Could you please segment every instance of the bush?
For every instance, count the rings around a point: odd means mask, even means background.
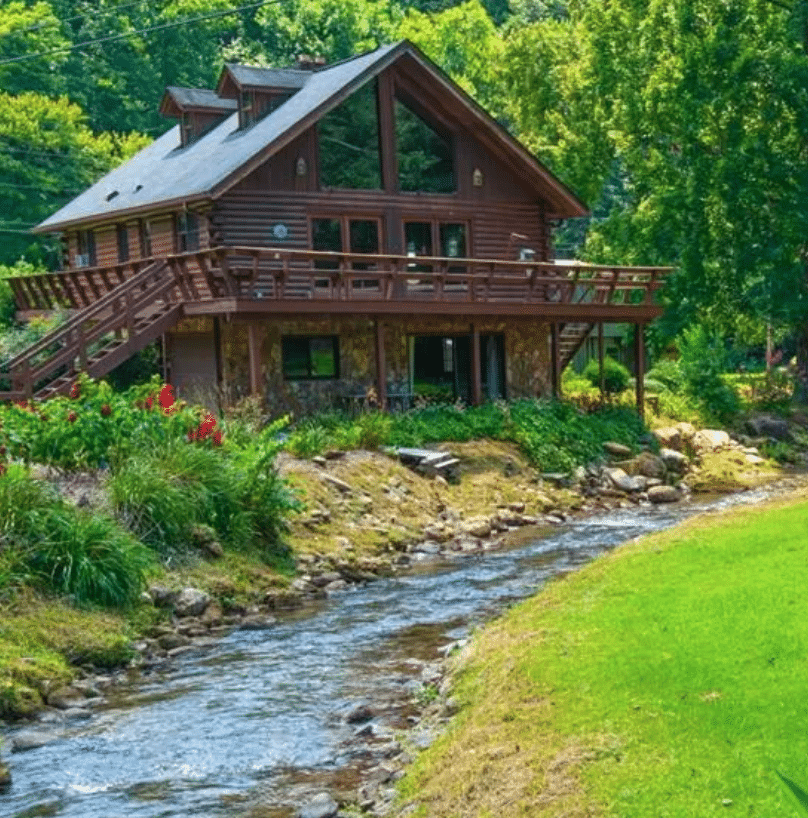
[[[35,579],[41,581],[50,590],[71,596],[79,605],[88,603],[119,607],[126,606],[135,600],[143,587],[145,572],[151,561],[150,552],[119,528],[113,520],[99,515],[93,515],[66,505],[59,505],[49,512],[43,538],[29,547],[27,563]]]
[[[619,394],[627,389],[632,379],[631,375],[627,368],[609,356],[605,356],[603,362],[604,391],[609,395]],[[590,359],[583,371],[582,375],[593,387],[600,388],[600,368],[598,359]]]
[[[91,514],[61,501],[47,484],[31,479],[20,465],[11,465],[0,479],[0,588],[25,582],[39,585],[45,590],[71,596],[77,603],[122,606],[133,601],[143,586],[144,574],[150,560],[148,551],[119,528],[111,518]]]
[[[236,545],[241,544],[249,535],[250,523],[239,503],[241,488],[221,450],[203,447],[181,440],[171,441],[162,446],[148,449],[132,456],[122,463],[110,479],[108,485],[113,508],[130,531],[166,559],[187,550],[193,527],[199,524],[209,525],[223,541]]]
[[[195,527],[202,525],[209,526],[223,543],[234,548],[246,548],[258,543],[265,552],[281,551],[281,535],[285,529],[284,514],[297,507],[275,467],[275,458],[282,445],[279,435],[285,419],[266,427],[257,440],[242,448],[207,448],[180,439],[134,455],[122,464],[109,481],[110,496],[116,512],[129,529],[164,558],[182,556],[189,548]]]
[[[740,403],[736,392],[725,383],[722,376],[726,369],[727,354],[723,343],[716,335],[710,335],[702,325],[696,325],[684,331],[677,341],[680,354],[679,364],[683,377],[686,391],[701,402],[708,417],[723,423],[732,419],[739,411]]]

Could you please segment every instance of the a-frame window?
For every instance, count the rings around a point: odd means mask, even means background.
[[[400,190],[405,192],[452,193],[456,191],[456,180],[453,157],[454,153],[451,135],[440,131],[438,127],[428,122],[408,104],[400,98],[395,99],[395,122],[397,159]]]
[[[374,80],[366,84],[333,110],[324,116],[318,124],[319,166],[319,177],[320,187],[327,188],[361,189],[379,189],[381,185],[381,169],[376,84]]]

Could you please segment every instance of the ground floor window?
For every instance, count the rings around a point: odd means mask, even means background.
[[[339,348],[337,336],[294,336],[282,338],[282,358],[283,374],[285,379],[334,379],[339,377]]]

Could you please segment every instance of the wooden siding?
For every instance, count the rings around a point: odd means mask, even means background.
[[[273,246],[301,249],[310,248],[309,223],[310,218],[348,216],[359,219],[381,217],[386,252],[396,254],[403,252],[402,222],[410,221],[466,222],[469,226],[470,240],[469,255],[476,258],[516,259],[519,247],[525,245],[535,249],[539,260],[548,259],[548,242],[544,220],[538,206],[527,203],[477,203],[439,195],[407,194],[391,197],[381,192],[331,191],[290,196],[270,192],[233,192],[222,196],[211,215],[216,243],[227,246]],[[283,241],[273,235],[273,227],[280,224],[288,230],[288,236]],[[529,237],[527,241],[511,238],[512,232]]]

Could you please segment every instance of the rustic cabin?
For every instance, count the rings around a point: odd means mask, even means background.
[[[381,406],[407,408],[417,394],[469,402],[558,393],[561,372],[589,336],[603,338],[604,323],[633,323],[638,372],[643,373],[643,327],[661,312],[653,294],[663,284],[666,269],[595,266],[554,262],[550,230],[559,220],[587,214],[584,203],[411,43],[402,41],[332,65],[309,60],[287,69],[224,65],[216,89],[167,88],[159,110],[178,124],[34,229],[61,234],[64,268],[56,273],[11,280],[21,317],[61,308],[68,316],[62,327],[6,364],[7,399],[66,392],[79,370],[99,378],[156,339],[162,339],[167,378],[186,396],[232,403],[249,394],[263,396],[273,410],[297,412],[362,403],[369,394]],[[642,378],[636,379],[642,407]]]

